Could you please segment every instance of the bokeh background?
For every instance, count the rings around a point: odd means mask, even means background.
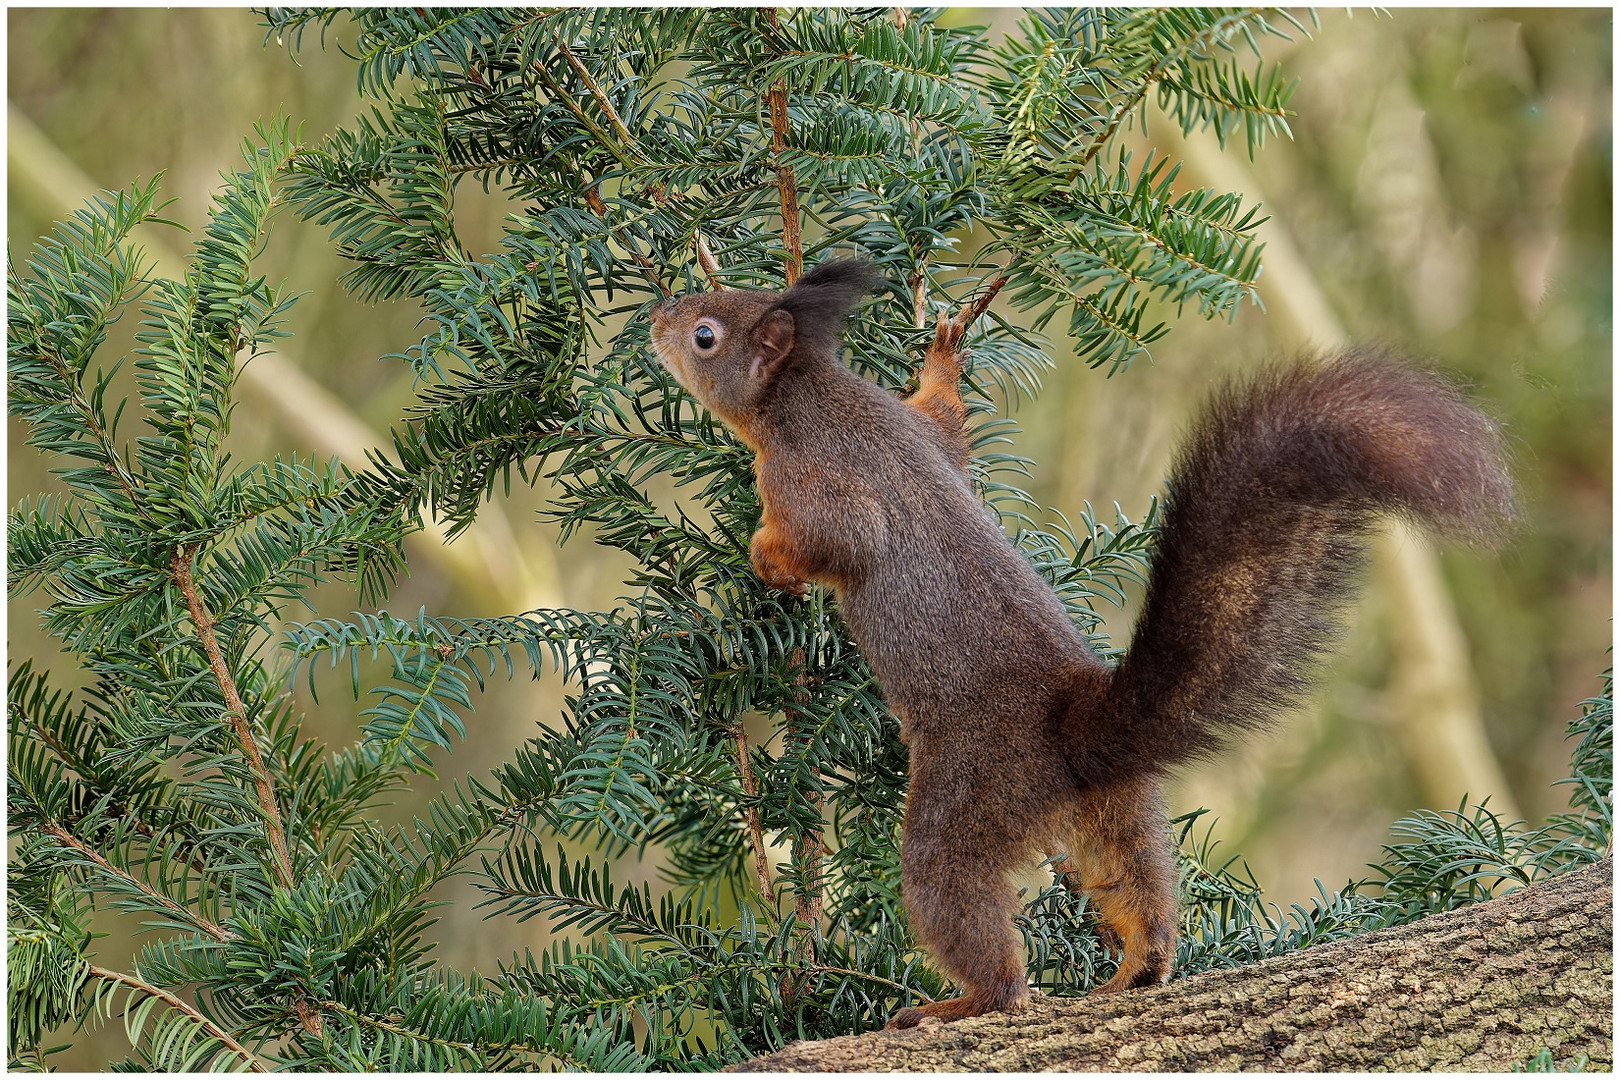
[[[1612,12],[1601,9],[1396,10],[1387,14],[1323,12],[1311,36],[1264,47],[1298,82],[1292,140],[1274,141],[1252,159],[1152,116],[1128,137],[1187,161],[1180,182],[1245,192],[1269,213],[1262,301],[1228,322],[1204,323],[1190,311],[1147,361],[1109,379],[1071,362],[1066,342],[1053,341],[1054,370],[1037,400],[1017,403],[1021,451],[1036,462],[1027,487],[1040,502],[1072,514],[1088,501],[1106,516],[1115,501],[1134,520],[1160,486],[1177,430],[1218,375],[1282,353],[1354,339],[1392,344],[1466,380],[1510,432],[1524,491],[1524,524],[1501,551],[1439,550],[1398,531],[1381,541],[1330,681],[1282,730],[1183,776],[1171,795],[1174,812],[1210,807],[1224,853],[1244,855],[1272,901],[1286,905],[1365,873],[1393,819],[1417,807],[1454,808],[1464,795],[1531,822],[1566,804],[1564,725],[1597,689],[1612,634],[1611,114]],[[195,229],[254,121],[285,111],[313,143],[361,111],[341,21],[322,50],[312,38],[291,58],[244,9],[8,9],[8,242],[18,264],[41,233],[93,191],[164,172],[170,217]],[[411,304],[359,305],[334,285],[343,268],[320,230],[284,214],[271,236],[261,269],[307,294],[293,311],[287,348],[243,381],[230,444],[241,460],[338,452],[349,458],[395,423],[414,392],[400,353],[420,336]],[[411,546],[411,573],[387,603],[391,611],[472,617],[550,605],[609,608],[621,589],[623,557],[579,539],[562,549],[536,513],[548,500],[544,484],[496,496],[473,531],[448,549],[430,536]],[[548,679],[492,684],[442,776],[489,769],[562,708],[562,686]],[[446,963],[488,970],[514,949],[546,943],[542,922],[481,921],[464,882],[447,886],[439,933]],[[509,205],[468,182],[457,195],[464,245],[489,251]],[[357,712],[344,678],[323,677],[310,725],[331,742],[352,740]],[[50,665],[57,648],[39,633],[30,597],[8,605],[8,659]],[[15,424],[8,431],[8,501],[55,485]],[[56,1060],[62,1068],[95,1069],[126,1052],[114,1023]],[[131,955],[138,926],[108,916],[101,951],[115,965]],[[1006,31],[1017,11],[957,9],[947,19]],[[159,257],[188,250],[186,234],[154,228],[140,238]],[[353,590],[329,584],[311,598],[322,615],[354,608]],[[404,816],[433,792],[429,781],[385,813]],[[1123,639],[1132,612],[1110,614],[1110,633]],[[657,881],[655,863],[618,874]],[[128,348],[129,324],[108,349]]]

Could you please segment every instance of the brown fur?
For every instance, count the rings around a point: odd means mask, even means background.
[[[1144,610],[1125,661],[1115,670],[1098,658],[1048,586],[979,504],[967,480],[959,328],[941,318],[914,396],[897,400],[838,362],[835,337],[851,305],[876,282],[867,265],[846,260],[815,267],[784,294],[732,291],[676,297],[653,311],[653,341],[664,364],[752,448],[764,515],[751,552],[756,569],[769,585],[798,593],[809,580],[835,589],[842,614],[900,719],[912,769],[902,847],[903,897],[915,934],[966,995],[895,1014],[891,1027],[1021,1008],[1029,998],[1010,872],[1049,850],[1068,850],[1105,927],[1122,945],[1121,965],[1102,993],[1163,981],[1175,956],[1176,878],[1157,787],[1166,768],[1219,746],[1228,733],[1262,725],[1299,694],[1331,637],[1333,609],[1352,583],[1366,526],[1382,510],[1477,533],[1511,511],[1512,491],[1492,426],[1443,382],[1380,356],[1362,353],[1273,371],[1216,397],[1177,462]],[[712,348],[700,349],[692,335],[703,324],[716,335]]]

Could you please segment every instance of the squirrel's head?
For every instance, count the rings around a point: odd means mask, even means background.
[[[782,374],[798,365],[836,362],[836,338],[854,304],[881,280],[869,262],[857,259],[842,259],[814,267],[782,293],[728,289],[716,292],[694,293],[666,300],[651,311],[651,339],[660,360],[695,397],[736,430],[744,430]]]

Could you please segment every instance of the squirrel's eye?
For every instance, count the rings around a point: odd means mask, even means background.
[[[698,349],[706,351],[714,347],[716,340],[716,336],[712,328],[706,325],[700,325],[693,331],[693,340]]]

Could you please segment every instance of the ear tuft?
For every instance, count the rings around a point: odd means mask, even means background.
[[[805,272],[788,291],[787,295],[803,292],[816,294],[826,298],[842,296],[846,310],[862,297],[876,289],[882,279],[871,261],[861,258],[843,258],[822,263]]]
[[[858,258],[845,258],[822,263],[808,271],[783,293],[772,309],[789,312],[793,317],[794,326],[801,345],[829,355],[835,352],[837,337],[855,304],[880,285],[883,280],[870,261]]]

